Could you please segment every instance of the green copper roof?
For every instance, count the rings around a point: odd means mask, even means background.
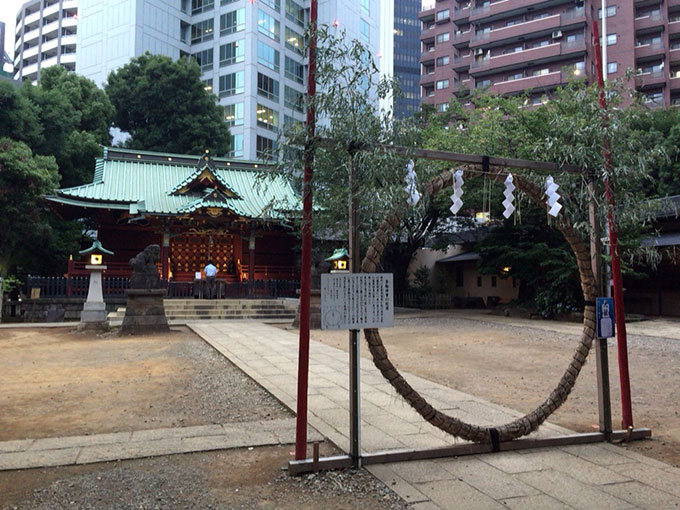
[[[115,253],[104,248],[99,240],[97,238],[90,247],[84,250],[80,250],[79,253],[81,255],[88,255],[94,252],[98,252],[110,255],[112,255]]]
[[[349,254],[346,248],[338,248],[340,249],[335,249],[333,254],[329,257],[324,260],[328,261],[332,261],[339,260],[345,258],[349,258]]]
[[[283,211],[301,210],[300,200],[286,179],[281,176],[260,178],[263,165],[256,162],[211,158],[211,171],[222,185],[236,196],[227,196],[218,189],[213,194],[213,188],[198,186],[181,193],[182,188],[193,181],[205,167],[201,160],[205,155],[191,156],[112,148],[105,148],[103,157],[97,159],[93,183],[58,190],[55,195],[45,197],[51,201],[67,205],[87,208],[127,210],[132,214],[186,214],[205,207],[227,209],[244,218],[279,219],[284,217]]]

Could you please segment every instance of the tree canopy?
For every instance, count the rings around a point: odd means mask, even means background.
[[[125,146],[135,149],[176,153],[202,153],[206,148],[218,155],[225,155],[229,149],[230,140],[228,129],[224,120],[223,108],[216,103],[216,96],[207,92],[200,78],[200,68],[195,61],[182,58],[176,61],[166,56],[152,55],[147,52],[109,75],[105,89],[115,109],[114,125],[131,135]]]

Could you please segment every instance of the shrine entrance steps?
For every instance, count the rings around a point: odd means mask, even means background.
[[[181,324],[189,321],[204,320],[231,320],[292,321],[295,317],[297,305],[297,299],[278,298],[276,299],[165,299],[164,304],[166,317],[170,324]],[[107,318],[111,327],[117,327],[121,325],[125,314],[125,307],[121,307],[115,312],[110,312]]]

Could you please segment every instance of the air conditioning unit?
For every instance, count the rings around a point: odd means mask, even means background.
[[[480,56],[484,54],[484,50],[481,48],[476,48],[474,52],[475,56]]]
[[[558,39],[562,37],[563,35],[561,30],[556,30],[552,32],[552,38],[554,39]]]

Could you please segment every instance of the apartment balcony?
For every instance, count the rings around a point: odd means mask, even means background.
[[[670,35],[674,35],[680,33],[680,21],[676,21],[668,24],[668,34]]]
[[[453,47],[458,48],[464,47],[469,45],[472,35],[472,30],[468,29],[470,30],[463,32],[453,32]]]
[[[36,41],[36,45],[40,34],[40,30],[36,28],[36,29],[28,31],[25,31],[24,36],[24,43],[34,41]]]
[[[25,77],[33,77],[37,76],[38,69],[38,65],[39,64],[35,63],[27,66],[24,66],[22,70],[22,76]]]
[[[680,61],[680,48],[676,49],[671,49],[669,53],[669,59],[671,63],[679,63]]]
[[[67,36],[62,36],[61,41],[62,46],[74,45],[75,46],[76,45],[77,37],[76,35],[69,35]]]
[[[567,43],[556,43],[512,53],[500,55],[473,61],[470,68],[471,74],[487,74],[492,70],[497,71],[508,69],[526,67],[529,63],[542,64],[562,60],[568,57],[581,53],[585,53],[586,49],[584,40]]]
[[[667,0],[667,3],[669,8],[674,7],[680,7],[680,0]]]
[[[77,18],[71,17],[65,17],[63,18],[62,19],[62,28],[70,28],[77,27]]]
[[[454,57],[453,60],[453,64],[452,68],[456,71],[459,72],[470,68],[473,59],[471,54],[467,54],[469,55]]]
[[[39,10],[25,17],[23,23],[24,25],[28,25],[32,23],[37,22],[40,18],[40,12]]]
[[[46,7],[43,11],[43,18],[44,18],[53,14],[58,13],[59,9],[59,4],[58,2],[54,4]]]
[[[41,45],[41,49],[44,53],[45,52],[56,49],[58,45],[59,41],[59,39],[55,37],[49,41],[45,42]]]
[[[434,20],[436,7],[434,3],[430,3],[423,6],[422,10],[418,13],[418,19],[424,22],[429,22]]]
[[[422,75],[419,80],[419,84],[421,87],[428,88],[434,88],[435,84],[435,73],[433,70],[431,73],[425,74]]]
[[[666,83],[667,78],[668,80],[668,75],[666,71],[662,69],[657,71],[648,72],[637,74],[635,77],[635,84],[637,89],[643,90],[657,87]]]
[[[675,77],[671,76],[670,81],[670,89],[673,90],[680,90],[680,76]]]
[[[78,5],[78,1],[76,0],[64,0],[63,4],[63,8],[64,10],[73,8],[77,9]]]
[[[665,21],[664,16],[662,12],[652,14],[635,18],[634,21],[634,28],[636,31],[641,30],[646,30],[661,26],[663,26]]]
[[[465,25],[469,23],[470,13],[471,9],[469,4],[467,7],[454,9],[452,19],[455,24],[460,25]]]
[[[643,59],[650,57],[657,56],[662,56],[665,52],[665,47],[663,42],[655,42],[657,43],[652,43],[640,45],[635,47],[635,56],[636,60]]]
[[[60,57],[60,62],[62,65],[69,64],[75,64],[76,60],[76,53],[62,53]]]
[[[421,54],[420,58],[420,62],[421,64],[425,64],[427,62],[434,61],[435,57],[435,52],[436,48],[434,45],[431,49],[423,51]]]
[[[530,21],[519,24],[475,34],[471,37],[470,44],[471,47],[492,43],[508,39],[515,39],[519,37],[525,37],[536,32],[553,30],[560,27],[560,15],[558,14],[549,17]]]
[[[52,22],[51,22],[43,26],[42,31],[42,33],[43,37],[52,35],[56,36],[59,29],[59,21],[57,20]]]
[[[528,89],[543,89],[554,88],[567,81],[563,76],[561,71],[554,72],[538,76],[534,76],[508,81],[494,83],[491,87],[491,92],[505,95],[522,92]]]
[[[36,45],[29,48],[23,51],[23,58],[26,59],[30,58],[37,55],[38,53],[39,47],[36,43]]]
[[[483,7],[472,8],[470,12],[470,22],[476,21],[487,18],[499,17],[514,10],[513,14],[519,14],[543,7],[553,6],[563,4],[574,4],[574,0],[502,0]]]

